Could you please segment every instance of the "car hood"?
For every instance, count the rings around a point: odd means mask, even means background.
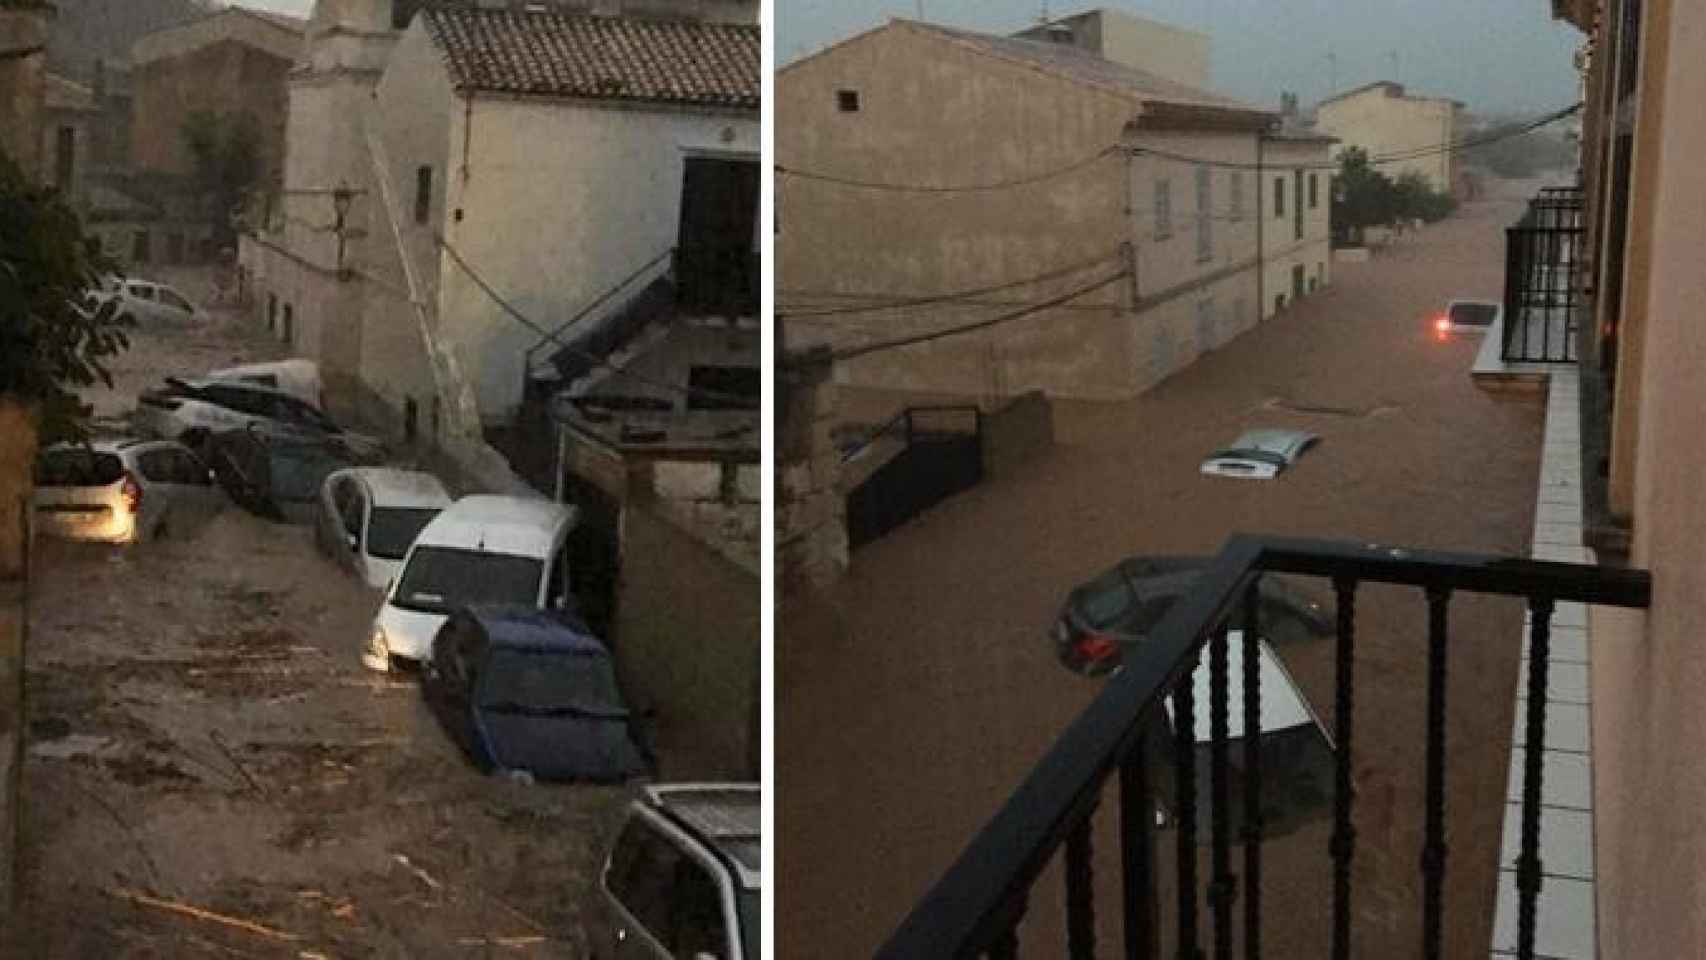
[[[418,660],[430,658],[434,636],[447,618],[444,614],[406,610],[387,602],[381,607],[376,621],[385,631],[390,654]]]
[[[480,709],[478,715],[480,731],[492,761],[501,769],[526,770],[539,780],[588,780],[604,782],[620,781],[648,773],[649,765],[630,735],[628,719],[593,718],[569,715],[537,716]]]

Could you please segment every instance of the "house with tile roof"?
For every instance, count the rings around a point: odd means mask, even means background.
[[[1276,141],[1277,113],[1183,81],[1199,72],[1191,57],[1145,66],[1144,51],[1157,48],[1136,34],[1078,36],[1109,18],[1079,15],[1013,37],[985,34],[932,23],[898,19],[785,66],[776,75],[777,307],[791,349],[832,349],[839,383],[892,393],[896,409],[920,395],[973,400],[989,409],[1035,389],[1055,397],[1102,400],[1132,397],[1327,282],[1329,202],[1324,141]],[[1141,32],[1146,22],[1133,18],[1120,29]]]

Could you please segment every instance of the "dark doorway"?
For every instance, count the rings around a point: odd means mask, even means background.
[[[755,161],[699,158],[685,160],[676,264],[680,307],[688,313],[733,316],[756,314],[759,300],[759,262],[754,243],[759,198],[760,168]]]
[[[1304,172],[1298,169],[1294,174],[1293,207],[1294,239],[1301,240],[1304,235]],[[1298,288],[1301,292],[1301,283]]]
[[[1295,265],[1292,269],[1292,298],[1294,302],[1302,299],[1305,293],[1305,268],[1301,265]]]
[[[618,638],[613,636],[618,590],[620,504],[610,493],[571,472],[563,471],[564,501],[578,508],[579,518],[566,543],[572,590],[577,608],[590,628],[614,649]]]

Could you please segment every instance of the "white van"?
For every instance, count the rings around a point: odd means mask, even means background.
[[[454,502],[420,530],[403,561],[400,573],[388,587],[361,656],[364,666],[380,671],[389,670],[394,657],[419,662],[430,657],[434,637],[452,609],[479,603],[522,603],[543,609],[568,605],[571,585],[565,542],[578,520],[577,508],[543,499],[492,495],[470,495]]]

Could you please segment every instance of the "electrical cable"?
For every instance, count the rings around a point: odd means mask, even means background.
[[[912,193],[954,193],[991,191],[1033,184],[1060,177],[1088,166],[1105,157],[1116,154],[1122,147],[1115,144],[1065,166],[1020,178],[981,184],[953,185],[916,185],[874,181],[866,181],[792,168],[777,162],[772,167],[777,174],[862,189],[881,190]]]
[[[1107,286],[1126,277],[1128,272],[1122,270],[1094,283],[1021,309],[983,320],[921,334],[845,348],[832,352],[834,360],[846,360],[882,351],[920,344],[985,329],[1028,316],[1060,305]]]
[[[946,293],[900,298],[873,305],[820,307],[809,307],[802,309],[777,308],[777,316],[789,319],[799,319],[899,309],[963,300],[1021,286],[1044,282],[1082,271],[1117,258],[1122,251],[1116,250],[1107,254],[1036,275],[983,287]],[[778,295],[802,292],[778,290]]]

